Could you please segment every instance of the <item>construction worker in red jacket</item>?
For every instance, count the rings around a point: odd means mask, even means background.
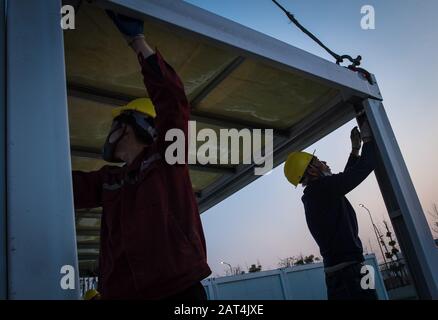
[[[165,134],[170,129],[176,128],[182,130],[187,138],[190,107],[185,94],[183,85],[179,77],[158,52],[154,52],[144,39],[144,22],[107,11],[110,16],[137,56],[140,63],[145,85],[150,98],[141,98],[133,101],[127,105],[113,110],[113,123],[103,149],[103,158],[109,162],[124,162],[125,166],[106,166],[95,172],[73,171],[74,202],[76,208],[86,208],[103,207],[99,264],[99,291],[104,299],[154,299],[206,300],[206,294],[200,281],[210,275],[211,271],[206,261],[206,245],[197,204],[191,183],[187,164],[169,165],[165,159],[165,151],[168,144],[165,140]]]

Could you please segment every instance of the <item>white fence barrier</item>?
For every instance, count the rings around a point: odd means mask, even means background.
[[[281,269],[216,278],[209,278],[203,281],[209,300],[323,300],[327,299],[323,263],[315,263],[313,264],[291,267]],[[365,264],[374,268],[375,286],[379,300],[387,300],[388,296],[384,284],[376,259],[374,255],[367,255],[365,258]]]

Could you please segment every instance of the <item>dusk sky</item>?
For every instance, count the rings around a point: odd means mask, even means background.
[[[339,54],[362,55],[364,68],[375,74],[384,98],[384,104],[424,210],[430,211],[433,203],[438,201],[438,191],[436,185],[438,180],[437,119],[438,50],[437,38],[438,24],[438,1],[434,0],[386,0],[382,1],[360,0],[305,0],[281,0],[282,4],[297,17],[299,21]],[[209,210],[202,215],[208,250],[208,260],[214,276],[225,275],[226,267],[219,262],[224,261],[244,269],[259,261],[265,270],[278,268],[279,259],[292,256],[314,254],[319,256],[319,251],[307,228],[301,197],[303,188],[293,188],[284,178],[282,164],[270,174],[261,178]],[[185,0],[190,3],[329,60],[334,61],[328,54],[294,26],[270,0]],[[384,232],[383,219],[389,220],[374,174],[372,174],[365,182],[347,196],[357,213],[362,241],[366,251],[373,251],[380,257],[369,217],[359,204],[363,203],[369,208],[378,227]],[[342,171],[350,151],[350,131],[356,124],[352,121],[307,149],[328,162],[334,172]],[[374,5],[376,16],[376,30],[361,30],[361,8],[365,5]]]

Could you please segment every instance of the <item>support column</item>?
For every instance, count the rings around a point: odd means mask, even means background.
[[[434,244],[432,235],[408,171],[382,103],[376,100],[368,99],[363,104],[379,153],[378,165],[375,172],[393,227],[399,241],[402,252],[406,260],[418,294],[420,299],[438,299],[438,250]]]
[[[6,51],[6,32],[5,9],[5,0],[0,0],[0,300],[3,300],[7,298],[7,255],[6,240],[7,238],[6,233],[7,229],[6,224],[6,199],[5,195],[6,191],[6,183],[5,179],[6,173],[6,143],[6,130],[5,126],[6,110]]]
[[[79,299],[79,285],[72,189],[65,72],[63,32],[60,26],[61,12],[61,0],[34,1],[22,0],[8,1],[7,14],[7,164],[8,270],[9,299]],[[66,274],[73,275],[74,289],[64,289],[60,286],[65,275],[61,273],[62,266],[67,266]]]

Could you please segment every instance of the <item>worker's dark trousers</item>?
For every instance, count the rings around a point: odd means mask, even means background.
[[[207,296],[204,288],[201,282],[199,282],[194,285],[183,291],[172,296],[166,298],[165,301],[185,301],[190,302],[205,301],[207,300]]]
[[[326,273],[326,281],[328,300],[377,300],[377,297],[375,289],[362,289],[361,284],[361,279],[365,276],[361,273],[362,263],[358,263],[344,268],[338,271],[330,273]]]

